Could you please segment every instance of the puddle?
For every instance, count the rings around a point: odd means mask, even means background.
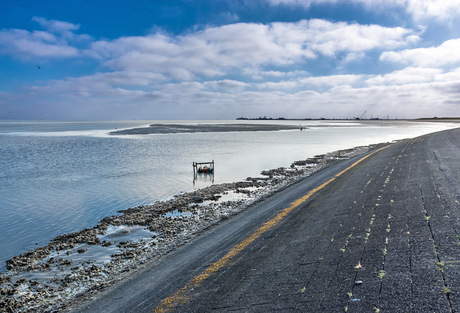
[[[235,202],[240,200],[244,200],[254,197],[253,192],[259,189],[258,187],[249,187],[247,188],[239,188],[240,192],[237,192],[233,190],[220,195],[219,194],[220,198],[217,200],[207,200],[201,203],[196,204],[202,206],[206,206],[214,204],[220,204],[226,202]]]
[[[116,226],[109,225],[105,235],[98,236],[99,240],[102,242],[106,241],[107,242],[115,243],[131,241],[129,242],[136,242],[142,239],[150,239],[155,233],[150,231],[143,226],[128,226],[124,225]]]
[[[239,192],[233,191],[229,191],[225,194],[223,194],[219,200],[217,202],[237,201],[242,199],[246,199],[252,197],[254,192],[260,188],[257,187],[250,187],[246,188],[239,188]]]
[[[30,271],[17,274],[15,280],[23,278],[30,280],[35,280],[41,283],[47,283],[51,280],[56,279],[60,279],[72,273],[72,269],[83,267],[90,267],[94,265],[98,267],[102,267],[111,261],[111,255],[123,253],[123,249],[117,246],[118,243],[125,242],[138,242],[142,240],[152,240],[152,237],[155,233],[148,230],[141,226],[114,226],[110,225],[107,230],[105,235],[98,236],[101,242],[108,242],[112,245],[105,246],[84,244],[78,245],[71,249],[52,253],[40,263],[47,263],[51,260],[55,261],[50,263],[50,268],[45,271]]]
[[[165,217],[169,217],[173,218],[180,217],[185,217],[190,216],[193,214],[190,212],[182,212],[178,210],[173,210],[175,211],[165,213],[164,216]]]

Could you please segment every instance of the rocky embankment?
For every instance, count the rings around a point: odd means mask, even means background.
[[[57,310],[66,306],[78,297],[93,293],[121,279],[135,270],[152,262],[190,240],[211,226],[247,208],[252,204],[265,198],[295,182],[335,163],[375,148],[380,145],[373,145],[339,151],[292,163],[290,167],[262,171],[262,177],[248,178],[244,181],[212,185],[195,191],[178,195],[170,200],[120,211],[119,215],[110,216],[102,219],[95,227],[56,237],[47,245],[25,253],[7,261],[7,272],[0,275],[0,312],[44,312]]]

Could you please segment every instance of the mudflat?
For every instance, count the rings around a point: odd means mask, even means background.
[[[135,128],[111,132],[114,135],[126,135],[149,134],[159,134],[182,133],[213,132],[233,132],[256,131],[272,131],[287,130],[300,129],[301,126],[292,125],[260,124],[153,124],[148,127],[139,128]]]

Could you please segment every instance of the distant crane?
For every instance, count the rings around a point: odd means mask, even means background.
[[[363,118],[367,111],[365,110],[363,114],[359,117],[355,117],[355,120],[361,120]]]

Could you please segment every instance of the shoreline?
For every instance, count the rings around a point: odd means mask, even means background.
[[[389,143],[381,143],[336,151],[303,160],[293,162],[289,168],[280,168],[262,171],[260,177],[249,177],[242,181],[212,185],[195,191],[180,194],[167,201],[158,201],[151,205],[141,206],[120,211],[121,215],[114,215],[103,218],[95,227],[56,237],[47,245],[14,257],[7,261],[7,272],[0,274],[0,308],[5,310],[40,311],[62,309],[76,300],[94,293],[132,274],[135,270],[159,260],[164,255],[178,248],[220,222],[248,208],[252,205],[323,169],[342,161]]]

